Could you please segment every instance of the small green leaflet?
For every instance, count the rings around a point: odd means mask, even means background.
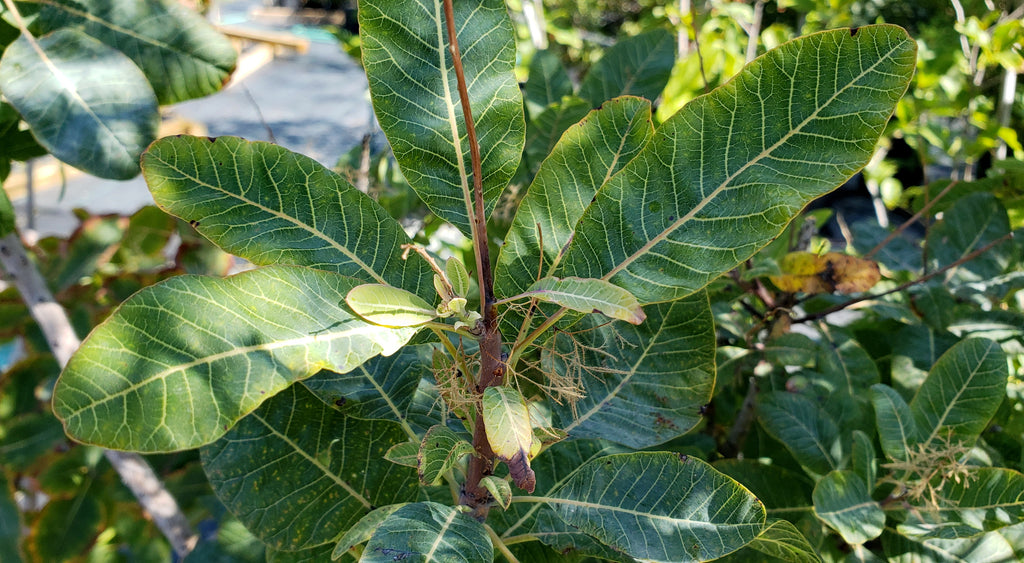
[[[458,436],[455,432],[442,425],[437,425],[430,428],[425,435],[419,449],[417,457],[418,474],[422,485],[430,486],[439,484],[444,475],[464,456],[475,454],[475,450],[472,444]]]
[[[347,294],[345,301],[354,312],[367,321],[377,325],[396,328],[422,325],[434,319],[437,315],[435,309],[423,299],[414,294],[403,289],[381,284],[364,284],[354,288]]]
[[[886,517],[880,505],[872,499],[868,489],[862,478],[851,470],[831,471],[819,481],[812,494],[815,514],[824,522],[839,533],[850,545],[860,544],[878,537],[884,529]]]
[[[507,463],[516,486],[532,493],[536,484],[536,477],[529,463],[529,456],[533,440],[532,426],[526,402],[517,389],[504,386],[488,387],[483,394],[483,415],[487,437],[493,451],[501,460]]]
[[[511,486],[507,480],[492,475],[488,475],[481,479],[481,483],[488,491],[492,495],[496,501],[503,509],[507,509],[510,505],[512,496]]]
[[[407,503],[399,503],[377,508],[370,512],[345,532],[334,549],[331,558],[337,560],[353,547],[369,540],[374,532],[385,519]]]
[[[460,297],[465,297],[468,293],[470,285],[470,278],[465,266],[456,258],[450,258],[446,261],[445,268],[445,273],[456,295]]]
[[[628,291],[618,287],[605,280],[570,277],[562,279],[554,277],[548,277],[537,281],[524,294],[540,301],[554,303],[573,310],[587,313],[596,312],[614,319],[623,320],[635,325],[642,323],[646,317],[637,299]]]

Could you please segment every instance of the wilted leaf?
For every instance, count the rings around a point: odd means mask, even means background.
[[[782,274],[777,276],[770,276],[771,282],[782,291],[794,293],[801,292],[811,294],[839,292],[844,294],[865,292],[872,288],[881,278],[877,263],[838,252],[831,252],[821,255],[809,252],[792,252],[783,257],[779,264]]]
[[[494,453],[507,464],[516,486],[529,492],[533,492],[536,482],[535,474],[530,465],[529,457],[533,440],[532,424],[525,400],[516,389],[505,386],[487,387],[483,395],[483,415],[487,438]]]

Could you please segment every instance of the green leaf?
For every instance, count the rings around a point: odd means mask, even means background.
[[[432,383],[430,358],[433,346],[406,346],[393,355],[375,358],[347,373],[342,374],[329,371],[323,371],[303,381],[304,385],[326,403],[334,406],[346,415],[364,419],[391,420],[399,423],[418,447],[422,436],[428,428],[441,422],[441,414],[435,404],[438,398],[436,388]]]
[[[330,560],[333,550],[331,545],[328,544],[307,549],[296,551],[291,551],[281,550],[268,546],[266,549],[266,563],[323,563]],[[340,563],[356,563],[356,559],[348,554],[344,554],[340,559]]]
[[[863,480],[853,471],[833,471],[824,476],[816,485],[812,495],[815,515],[838,532],[848,544],[860,544],[880,536],[885,526],[885,514],[877,502],[873,501]]]
[[[1008,373],[1005,355],[997,343],[981,338],[972,338],[959,342],[941,356],[911,402],[909,408],[919,430],[923,447],[930,449],[938,447],[947,439],[969,446],[973,444],[1001,404],[1006,395],[1006,384]]]
[[[550,50],[538,50],[534,54],[529,66],[528,78],[523,89],[525,102],[530,114],[535,115],[543,111],[553,104],[561,102],[563,97],[573,95],[573,89],[572,82],[558,55]]]
[[[989,467],[975,469],[958,481],[950,480],[941,492],[944,501],[935,511],[910,511],[907,521],[898,528],[901,533],[923,539],[951,539],[970,538],[1024,522],[1024,475],[1011,469]]]
[[[6,190],[0,190],[0,237],[3,237],[16,231],[16,218],[13,206],[7,194]]]
[[[539,280],[528,288],[525,295],[542,302],[552,303],[583,313],[598,313],[614,319],[622,320],[635,325],[641,324],[646,317],[636,298],[626,291],[603,280],[574,278],[561,279],[552,277],[548,277]]]
[[[774,520],[767,524],[762,532],[746,547],[768,555],[792,563],[813,563],[821,561],[815,550],[800,531],[791,523],[785,520]]]
[[[138,2],[131,0],[32,0],[44,7],[33,22],[33,29],[43,33],[63,27],[73,27],[126,54],[141,68],[155,91],[160,104],[171,104],[214,93],[226,83],[235,65],[237,54],[230,42],[197,13],[176,2],[161,0]]]
[[[418,442],[403,442],[393,446],[386,451],[384,455],[384,459],[396,464],[408,467],[418,468],[418,455],[421,444]]]
[[[773,392],[761,396],[758,403],[759,419],[768,434],[782,443],[805,469],[816,474],[823,475],[839,467],[839,462],[842,458],[842,451],[839,429],[830,415],[811,400],[801,395],[785,392]]]
[[[553,404],[551,408],[557,424],[574,438],[600,438],[639,449],[665,442],[688,431],[699,423],[701,407],[710,401],[715,379],[714,350],[714,324],[706,294],[702,292],[687,299],[648,307],[648,320],[637,327],[623,323],[602,324],[598,318],[585,319],[573,333],[558,333],[552,350],[542,355],[542,367],[564,373],[576,370],[585,394],[574,406]]]
[[[33,550],[43,561],[66,561],[84,552],[100,532],[103,521],[102,508],[98,500],[91,495],[86,494],[79,497],[53,500],[45,506],[35,524],[32,538]]]
[[[417,561],[425,563],[475,563],[493,560],[492,542],[483,524],[454,508],[431,502],[422,502],[403,506],[393,513],[377,528],[366,547],[360,562],[365,563],[382,563],[403,560]]]
[[[392,354],[412,337],[416,329],[389,329],[367,324],[343,307],[343,298],[359,281],[335,274],[287,265],[250,271],[225,279],[186,276],[176,277],[138,292],[94,331],[70,360],[54,390],[54,410],[69,434],[80,441],[120,449],[150,452],[181,450],[209,443],[223,435],[234,423],[293,382],[310,377],[323,368],[345,373],[378,354]]]
[[[870,159],[876,142],[909,81],[915,66],[916,43],[899,27],[884,25],[817,33],[788,42],[752,62],[738,76],[710,94],[695,99],[662,125],[643,151],[601,189],[580,220],[556,275],[606,279],[630,291],[644,304],[672,300],[688,295],[741,263],[774,238],[809,201],[841,185]]]
[[[557,263],[561,252],[571,239],[577,222],[601,185],[632,159],[653,134],[649,101],[634,98],[620,98],[606,103],[601,109],[589,113],[587,118],[567,130],[541,168],[522,201],[506,237],[495,267],[495,293],[504,298],[524,293],[536,280],[549,275]],[[506,321],[505,331],[512,337],[522,324],[520,315]]]
[[[481,483],[487,490],[495,500],[503,509],[507,509],[510,505],[512,497],[512,490],[508,480],[491,475],[487,475],[481,479]]]
[[[4,425],[0,439],[0,457],[3,461],[2,467],[10,471],[23,472],[39,462],[39,458],[55,448],[58,444],[67,443],[62,431],[56,420],[47,414],[37,413],[30,413],[18,417],[8,424]]]
[[[439,484],[445,474],[453,468],[464,455],[475,455],[476,451],[472,444],[462,438],[453,431],[444,426],[438,425],[429,429],[423,439],[417,455],[418,474],[422,485],[431,486]]]
[[[521,169],[517,173],[516,182],[527,184],[531,182],[544,161],[550,154],[565,132],[573,125],[581,121],[592,109],[589,102],[573,96],[568,96],[549,105],[527,123],[524,153]]]
[[[381,284],[364,284],[354,288],[345,296],[345,301],[354,312],[365,320],[377,325],[396,328],[418,326],[433,320],[437,315],[435,309],[428,303],[416,295],[403,289]]]
[[[919,440],[919,430],[909,407],[900,395],[893,389],[883,384],[876,384],[871,387],[872,404],[874,408],[878,433],[883,452],[892,460],[906,460],[911,447],[917,444]]]
[[[23,35],[6,49],[0,62],[0,90],[21,115],[41,144],[58,159],[96,176],[114,179],[129,179],[139,174],[139,156],[156,135],[159,118],[156,98],[144,75],[126,55],[74,29],[61,29],[45,36],[33,39]]]
[[[454,290],[457,296],[464,297],[468,294],[470,287],[470,278],[466,268],[460,260],[454,257],[448,259],[445,264],[446,275]]]
[[[503,540],[518,538],[541,541],[563,555],[587,554],[614,561],[634,561],[619,552],[563,521],[547,503],[513,502],[507,510],[491,510],[488,520],[489,524],[497,530]],[[595,440],[575,440],[558,443],[544,450],[532,463],[537,476],[537,486],[535,493],[539,496],[546,496],[567,481],[588,462],[609,454],[624,451],[621,447]]]
[[[853,440],[851,462],[853,471],[859,475],[864,481],[868,488],[869,492],[873,491],[877,480],[878,464],[875,454],[875,447],[870,437],[865,433],[856,429],[853,433]]]
[[[718,558],[738,549],[758,536],[765,524],[765,509],[758,499],[739,484],[702,461],[677,454],[647,452],[609,456],[588,462],[559,488],[544,498],[566,522],[635,558],[654,561],[706,560]]]
[[[1011,232],[1007,211],[991,193],[977,193],[958,199],[955,205],[943,213],[943,219],[929,231],[927,242],[933,270],[948,265],[991,242]],[[955,280],[959,282],[975,282],[990,279],[1006,272],[1009,267],[1020,260],[1019,256],[1020,250],[1010,241],[1006,241],[945,274],[945,280]]]
[[[374,509],[346,531],[338,542],[331,555],[332,560],[340,559],[343,555],[353,547],[368,541],[372,536],[374,532],[385,519],[406,504],[394,504]]]
[[[310,548],[330,542],[332,546],[338,537],[356,523],[374,507],[417,500],[419,491],[414,470],[382,461],[382,454],[392,445],[406,439],[403,433],[393,422],[363,421],[342,415],[321,402],[301,385],[293,385],[267,402],[240,422],[222,438],[201,450],[203,466],[218,497],[252,532],[271,547],[291,551]]]
[[[260,265],[288,263],[339,273],[374,283],[386,283],[412,292],[429,301],[435,299],[430,266],[416,253],[403,260],[401,245],[411,242],[399,224],[381,206],[316,161],[272,144],[227,137],[213,139],[184,136],[160,139],[142,157],[143,172],[155,200],[164,210],[191,223],[194,228],[226,251]]]
[[[997,563],[1021,560],[1020,534],[1024,527],[1019,525],[995,532],[989,533],[976,538],[951,540],[910,538],[896,533],[888,528],[882,537],[882,544],[886,560],[893,563]]]
[[[676,60],[677,45],[674,35],[665,29],[658,28],[638,35],[622,39],[607,51],[604,55],[590,70],[580,86],[579,97],[589,101],[593,107],[598,107],[605,101],[621,95],[635,95],[654,101],[659,97],[667,84]]]
[[[794,523],[813,509],[811,502],[812,485],[805,474],[791,471],[774,464],[768,464],[750,459],[722,459],[712,464],[715,469],[739,482],[751,491],[765,505],[769,516],[783,517]],[[780,487],[779,483],[784,483],[786,487]]]
[[[507,464],[516,486],[529,492],[533,492],[536,484],[535,474],[529,463],[529,457],[533,440],[532,424],[525,400],[518,390],[505,386],[497,386],[485,388],[482,401],[483,417],[487,438],[495,455]]]
[[[19,511],[7,478],[4,472],[0,471],[0,560],[13,563],[21,563],[23,560],[20,547],[20,543],[22,535],[22,523]]]
[[[389,0],[360,0],[358,8],[362,53],[375,113],[409,184],[432,211],[470,236],[469,218],[473,204],[470,151],[447,35],[442,0],[414,0],[398,3]],[[526,138],[522,96],[514,76],[515,50],[512,26],[503,0],[454,2],[454,16],[472,113],[482,157],[482,185],[487,213],[495,207],[500,195],[517,168]]]

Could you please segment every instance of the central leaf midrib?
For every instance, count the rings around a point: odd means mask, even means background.
[[[267,428],[270,432],[288,445],[297,453],[304,458],[346,491],[351,497],[357,500],[366,508],[372,508],[372,504],[367,499],[357,492],[354,488],[314,457],[305,452],[302,448],[287,436],[277,430],[265,419],[255,412],[251,415]]]
[[[628,373],[612,391],[607,394],[605,398],[597,402],[590,410],[578,417],[569,425],[563,430],[567,433],[579,426],[600,410],[618,395],[626,385],[635,377],[640,365],[657,342],[658,339],[665,328],[666,320],[671,313],[671,309],[663,316],[662,323],[659,327],[657,332],[650,338],[647,345],[638,359],[631,367]]]
[[[608,280],[626,268],[633,262],[648,252],[655,246],[667,239],[669,234],[673,232],[691,220],[717,197],[720,193],[729,188],[731,182],[742,173],[773,153],[791,138],[802,131],[804,127],[813,120],[818,118],[821,111],[826,108],[840,95],[890,57],[897,50],[898,46],[894,46],[891,50],[832,95],[827,101],[822,104],[809,116],[770,147],[763,150],[757,155],[730,175],[707,196],[700,201],[696,206],[645,244],[638,250],[624,259],[600,279]],[[648,149],[653,145],[648,145]]]
[[[429,550],[424,556],[427,563],[434,561],[434,553],[444,540],[444,536],[459,513],[456,509],[452,509],[443,524]]]
[[[273,209],[251,200],[240,194],[236,194],[218,186],[209,183],[197,177],[191,175],[165,159],[153,156],[160,162],[186,179],[217,192],[235,199],[244,204],[253,206],[270,215],[299,227],[326,242],[349,259],[376,281],[385,285],[390,285],[383,277],[363,261],[349,248],[339,243],[322,231],[284,213]],[[162,208],[166,208],[164,204],[157,203]]]

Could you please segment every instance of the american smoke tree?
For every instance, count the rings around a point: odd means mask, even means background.
[[[809,202],[841,185],[867,163],[915,68],[916,44],[902,29],[888,24],[822,32],[792,40],[756,59],[726,85],[692,101],[656,128],[648,102],[633,75],[587,78],[579,95],[595,108],[565,132],[539,165],[492,264],[487,220],[519,166],[526,136],[523,97],[515,79],[513,28],[502,0],[360,0],[359,13],[363,60],[377,117],[407,180],[430,210],[474,241],[475,263],[438,260],[412,241],[380,205],[321,164],[275,145],[232,138],[174,137],[157,141],[143,154],[142,170],[158,204],[225,250],[259,266],[230,278],[180,276],[138,292],[92,332],[65,369],[54,391],[54,410],[74,439],[114,449],[153,453],[201,448],[203,466],[217,495],[278,560],[442,561],[563,560],[582,554],[616,560],[686,561],[716,559],[741,549],[788,559],[815,560],[814,550],[792,523],[767,516],[765,504],[740,483],[696,457],[656,448],[696,427],[715,389],[715,331],[706,286],[769,244]],[[819,517],[853,545],[878,536],[886,516],[872,510],[864,478],[833,450],[817,465]],[[976,437],[980,428],[960,426],[927,397],[910,405],[878,385],[874,400],[883,451],[897,457],[914,443],[950,439],[946,427]],[[934,370],[958,372],[962,356],[986,378],[1005,377],[1005,362],[987,341],[975,338]],[[800,401],[780,394],[768,408],[800,418]],[[963,521],[934,532],[955,534],[976,523]],[[941,400],[944,382],[936,380],[928,392]]]

